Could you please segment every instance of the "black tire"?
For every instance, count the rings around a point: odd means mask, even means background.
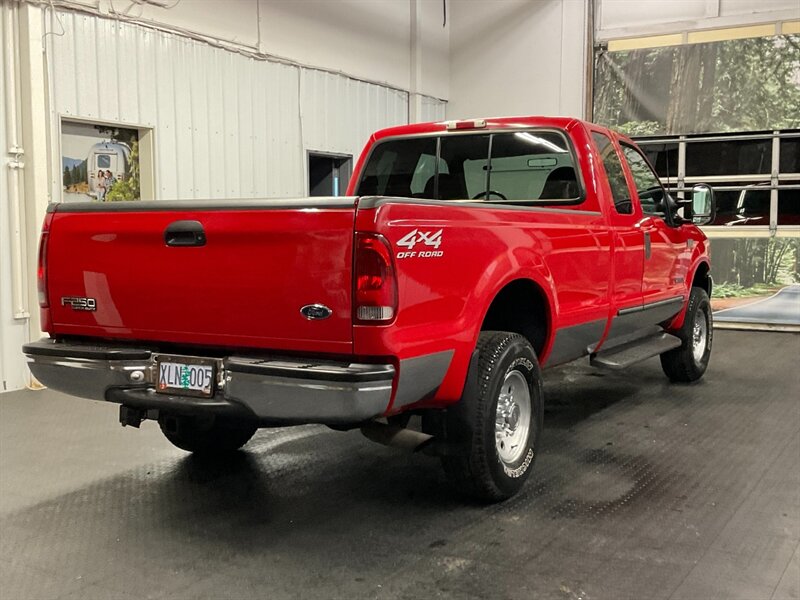
[[[221,419],[184,416],[165,415],[159,418],[159,424],[163,434],[172,444],[181,449],[200,455],[215,455],[232,453],[247,443],[257,430],[256,426],[246,423]]]
[[[689,383],[699,380],[706,371],[709,361],[712,347],[713,335],[713,319],[708,296],[704,289],[697,287],[692,287],[685,316],[684,322],[680,330],[671,332],[682,340],[682,346],[664,353],[660,356],[662,368],[667,377],[672,381]],[[702,352],[699,350],[702,343]]]
[[[447,410],[445,418],[445,436],[452,447],[462,449],[451,456],[447,455],[442,458],[445,471],[458,487],[472,496],[484,502],[496,502],[509,498],[520,490],[528,477],[537,454],[543,419],[543,397],[540,368],[535,352],[526,338],[518,334],[506,332],[481,332],[477,346],[477,363],[473,365],[462,399]],[[519,405],[511,403],[515,408],[524,404],[524,389],[527,389],[530,409],[526,420],[517,410],[515,418],[506,417],[505,425],[514,428],[514,432],[527,421],[527,439],[509,447],[512,457],[519,453],[517,460],[506,461],[500,456],[503,434],[496,438],[496,420],[498,416],[498,404],[504,384],[508,393],[512,389],[508,382],[513,380],[522,393],[517,396],[522,399]]]

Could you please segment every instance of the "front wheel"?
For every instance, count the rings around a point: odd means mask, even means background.
[[[247,443],[257,430],[255,426],[246,423],[221,419],[184,416],[165,415],[159,418],[159,424],[163,434],[172,444],[179,448],[196,454],[209,455],[224,454],[233,452]]]
[[[680,382],[693,382],[699,380],[706,371],[709,361],[712,347],[713,335],[713,320],[709,298],[705,290],[692,286],[683,326],[675,333],[683,342],[681,346],[665,353],[660,356],[663,371],[671,381]]]
[[[458,486],[482,501],[495,502],[508,498],[520,490],[530,473],[537,452],[543,417],[543,399],[540,368],[534,351],[527,339],[518,334],[506,332],[482,332],[478,341],[477,387],[468,385],[460,402],[449,409],[445,426],[447,439],[465,449],[462,453],[442,458],[445,470]]]

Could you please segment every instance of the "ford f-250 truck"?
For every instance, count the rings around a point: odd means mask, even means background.
[[[316,422],[343,429],[360,427],[374,441],[420,444],[439,457],[454,480],[482,500],[503,500],[518,491],[530,473],[541,435],[543,406],[541,369],[587,356],[595,366],[618,369],[659,354],[665,374],[673,381],[697,381],[707,368],[712,341],[711,284],[706,238],[697,226],[713,218],[714,198],[708,186],[696,186],[690,198],[672,199],[633,141],[599,126],[573,119],[526,117],[416,124],[378,131],[370,138],[356,166],[347,197],[288,200],[238,200],[52,204],[41,236],[39,278],[42,327],[50,337],[24,346],[33,375],[49,387],[78,396],[120,403],[120,422],[138,427],[143,419],[154,419],[175,446],[198,453],[221,453],[242,447],[258,428]],[[421,431],[406,428],[410,415],[421,415]]]

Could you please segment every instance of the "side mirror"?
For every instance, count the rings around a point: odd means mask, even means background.
[[[692,188],[691,211],[691,220],[694,225],[705,225],[713,221],[716,215],[716,205],[714,192],[712,188],[706,184],[697,184]]]

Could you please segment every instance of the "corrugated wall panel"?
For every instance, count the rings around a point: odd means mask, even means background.
[[[433,98],[422,96],[420,122],[440,121],[446,119],[446,102]]]
[[[326,72],[257,60],[191,39],[130,24],[66,11],[57,11],[56,31],[63,25],[64,35],[47,37],[52,86],[54,158],[59,164],[59,117],[93,119],[154,129],[156,195],[158,199],[212,197],[267,197],[294,196],[306,194],[306,151],[313,150],[358,155],[373,130],[408,122],[408,93]],[[426,121],[444,118],[443,103],[425,98]],[[53,169],[52,198],[61,199],[60,169]]]
[[[350,79],[339,75],[310,69],[302,69],[300,73],[301,107],[304,147],[309,150],[320,150],[357,156],[369,135],[377,129],[408,122],[408,93]]]

